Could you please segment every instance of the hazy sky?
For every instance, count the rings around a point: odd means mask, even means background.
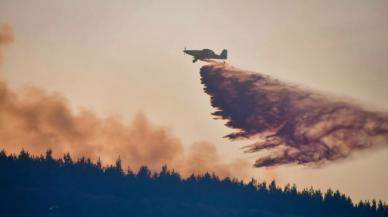
[[[143,111],[153,122],[170,128],[186,144],[206,140],[216,144],[222,155],[231,159],[239,157],[254,160],[254,156],[243,154],[240,148],[245,142],[231,142],[221,137],[232,131],[223,125],[223,121],[212,119],[209,96],[203,92],[198,71],[202,63],[193,64],[190,57],[182,55],[183,46],[194,49],[209,48],[219,52],[224,48],[228,49],[229,63],[240,68],[265,73],[277,78],[331,94],[351,98],[360,104],[374,110],[388,111],[388,12],[388,1],[383,0],[275,1],[204,1],[192,0],[184,1],[78,0],[55,1],[49,0],[0,0],[0,22],[14,26],[16,41],[6,52],[2,76],[14,88],[27,84],[39,86],[49,90],[62,92],[67,97],[75,111],[80,107],[90,108],[101,115],[119,114],[128,122],[137,111]],[[317,169],[295,166],[286,166],[269,171],[261,169],[252,169],[252,175],[259,178],[265,175],[275,177],[282,183],[295,183],[300,187],[309,186],[339,189],[357,200],[362,199],[381,198],[388,202],[387,173],[388,149],[381,149],[365,153],[358,153],[352,159]]]

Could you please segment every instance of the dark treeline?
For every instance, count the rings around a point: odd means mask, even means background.
[[[346,216],[359,217],[388,216],[388,206],[379,201],[365,201],[354,204],[351,199],[338,191],[329,190],[325,193],[312,189],[305,189],[299,192],[296,187],[288,185],[283,188],[278,187],[274,181],[268,184],[264,182],[260,183],[254,180],[248,183],[229,178],[221,179],[213,174],[193,175],[185,179],[181,178],[178,173],[168,170],[166,166],[158,173],[152,173],[146,166],[142,167],[135,174],[132,170],[123,171],[120,159],[114,165],[103,167],[100,161],[93,162],[85,157],[74,161],[68,153],[61,159],[53,159],[51,151],[47,151],[45,156],[31,156],[27,151],[21,151],[19,155],[8,155],[3,151],[0,151],[0,216],[137,216],[141,217],[156,216],[188,216],[207,216],[211,217],[224,216],[310,216]]]

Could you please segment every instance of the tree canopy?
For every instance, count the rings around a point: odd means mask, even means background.
[[[159,172],[153,173],[145,166],[141,167],[137,172],[123,169],[119,158],[114,165],[102,166],[101,161],[93,162],[87,158],[82,158],[75,160],[69,154],[65,154],[62,159],[53,159],[51,150],[48,150],[45,156],[33,156],[23,150],[17,155],[7,155],[5,151],[0,151],[0,216],[12,216],[140,216],[144,217],[151,216],[281,216],[342,216],[369,216],[388,216],[388,206],[381,201],[362,201],[354,204],[351,199],[342,193],[330,189],[324,193],[313,188],[300,190],[294,185],[287,185],[283,188],[279,187],[274,180],[270,183],[260,182],[254,179],[247,183],[233,178],[227,178],[221,179],[214,174],[207,173],[183,178],[173,170],[169,170],[167,166],[163,166]]]

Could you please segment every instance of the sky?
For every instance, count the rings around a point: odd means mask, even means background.
[[[88,108],[103,116],[114,114],[122,117],[125,122],[130,122],[136,113],[143,112],[152,122],[170,129],[185,145],[205,140],[215,144],[224,159],[244,158],[254,162],[255,156],[244,154],[241,148],[246,141],[229,141],[222,137],[232,132],[222,121],[213,119],[209,96],[204,93],[200,82],[199,69],[204,63],[192,63],[190,57],[183,55],[184,46],[190,49],[210,48],[217,52],[228,48],[228,63],[239,68],[263,73],[284,81],[329,94],[347,98],[371,110],[388,112],[388,60],[388,12],[388,2],[384,0],[272,1],[207,1],[185,0],[149,1],[121,0],[108,1],[98,0],[75,0],[61,1],[39,0],[34,1],[20,0],[0,0],[0,23],[12,25],[15,33],[15,42],[6,50],[1,76],[13,88],[19,88],[25,85],[34,85],[66,96],[73,110]],[[354,200],[378,198],[388,202],[388,175],[385,170],[388,160],[388,149],[380,148],[375,150],[359,153],[342,162],[329,164],[320,169],[301,166],[283,166],[267,170],[251,168],[250,175],[259,179],[276,178],[281,184],[294,183],[301,187],[332,188],[352,196]]]

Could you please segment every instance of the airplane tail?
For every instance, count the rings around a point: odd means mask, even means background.
[[[227,59],[227,50],[225,49],[223,49],[220,55],[222,57],[220,58]]]

